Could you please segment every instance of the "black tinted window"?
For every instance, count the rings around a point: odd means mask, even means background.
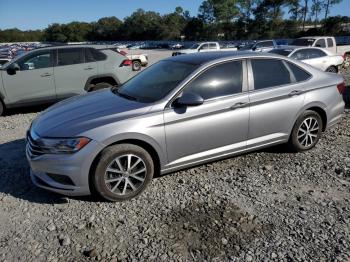
[[[318,42],[315,43],[316,48],[317,47],[325,48],[326,46],[325,40],[324,39],[320,39],[316,41]]]
[[[333,47],[333,42],[332,38],[327,38],[327,41],[328,47]]]
[[[216,44],[214,43],[210,43],[209,46],[210,49],[216,49]]]
[[[242,91],[242,61],[234,61],[214,66],[205,71],[194,80],[185,88],[184,93],[189,92],[199,94],[203,99],[207,99],[239,93]]]
[[[257,90],[271,87],[283,85],[291,83],[290,73],[281,60],[271,59],[252,59],[251,62],[253,71],[254,79],[254,86],[255,90]]]
[[[45,51],[42,51],[36,52],[27,56],[23,57],[18,63],[21,71],[28,70],[41,69],[45,68],[52,67],[52,60],[53,62],[52,56],[52,52],[49,50]]]
[[[58,49],[57,55],[58,53],[57,61],[57,65],[60,66],[76,64],[83,63],[84,61],[83,53],[83,49],[81,48],[65,48],[61,49]]]
[[[296,65],[292,63],[288,62],[287,63],[294,76],[296,80],[296,82],[304,81],[310,78],[311,76],[310,74]]]
[[[271,53],[272,53],[284,56],[288,56],[292,51],[293,50],[283,49],[274,49],[268,52]]]
[[[262,48],[263,47],[272,47],[273,46],[273,42],[271,41],[266,41],[264,42],[263,42],[260,44]]]

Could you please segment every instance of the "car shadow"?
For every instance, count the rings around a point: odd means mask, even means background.
[[[31,202],[47,204],[64,204],[68,202],[66,197],[40,189],[33,185],[29,176],[29,165],[26,159],[25,152],[25,139],[20,139],[5,143],[0,145],[0,193]]]

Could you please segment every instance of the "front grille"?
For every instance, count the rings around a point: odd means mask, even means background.
[[[44,151],[38,143],[34,139],[31,135],[29,131],[27,133],[27,150],[30,156],[33,157],[39,156],[44,154]]]

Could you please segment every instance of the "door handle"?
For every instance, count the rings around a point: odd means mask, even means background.
[[[49,73],[45,73],[40,75],[42,76],[40,77],[47,77],[52,75]]]
[[[236,110],[234,109],[242,108],[248,105],[248,102],[239,102],[230,107],[231,110]]]
[[[88,67],[84,68],[84,70],[91,70],[95,68],[92,67]]]
[[[299,90],[294,90],[288,94],[290,95],[288,96],[294,96],[299,95],[303,93],[303,91]]]

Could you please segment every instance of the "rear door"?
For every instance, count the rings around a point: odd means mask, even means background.
[[[88,79],[93,76],[97,75],[98,70],[97,68],[97,64],[94,60],[89,58],[89,56],[86,56],[85,48],[79,47],[75,47],[71,48],[61,48],[57,49],[56,54],[56,61],[54,69],[54,73],[56,90],[57,98],[62,99],[71,96],[81,94],[85,92],[84,88]]]
[[[6,70],[2,71],[3,83],[8,99],[10,103],[23,103],[23,104],[39,102],[50,102],[56,99],[54,82],[53,71],[53,50],[40,50],[26,55],[19,60],[17,62],[19,66],[20,70],[13,75],[9,75]]]
[[[281,59],[267,58],[258,58],[249,60],[249,80],[250,90],[249,94],[250,104],[250,110],[249,131],[247,147],[260,146],[279,141],[284,141],[288,138],[295,119],[299,111],[303,104],[304,98],[304,85],[310,76],[309,74],[294,64]]]

